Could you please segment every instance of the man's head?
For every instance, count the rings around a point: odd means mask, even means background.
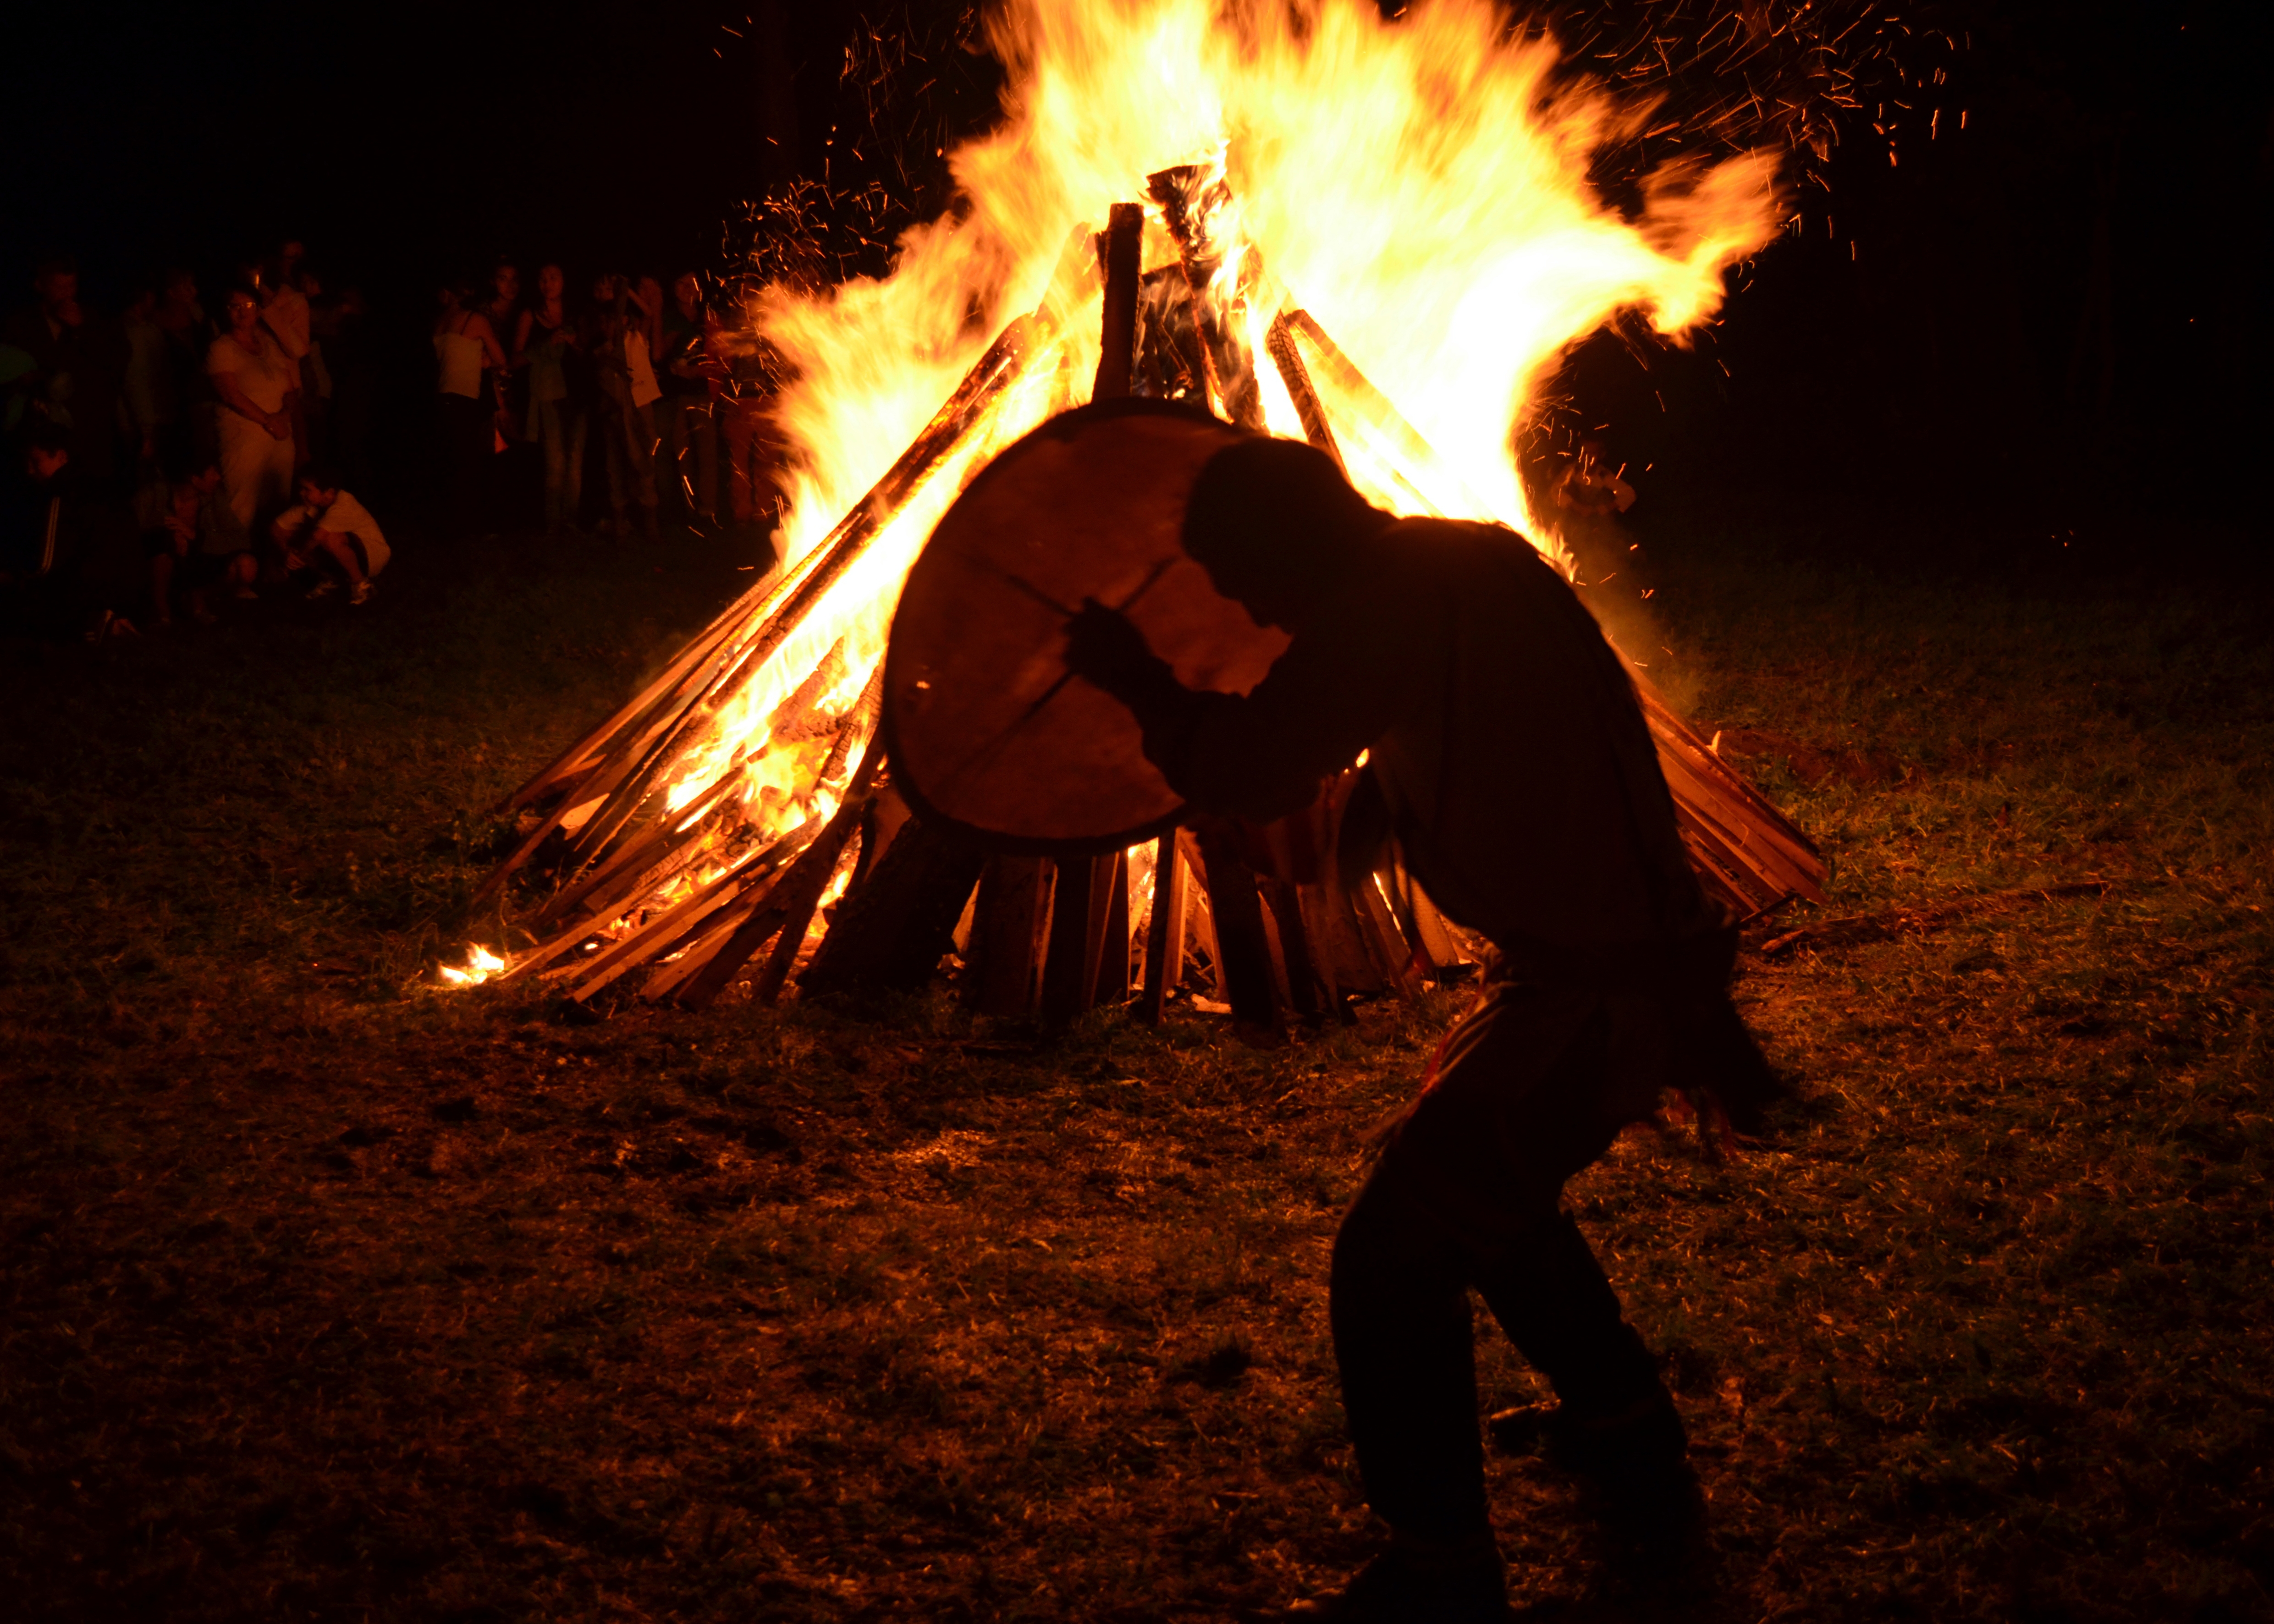
[[[321,464],[312,464],[299,474],[297,488],[297,498],[302,504],[320,511],[329,508],[340,493],[340,485],[336,475]]]
[[[42,261],[35,268],[34,289],[46,310],[52,314],[74,303],[77,296],[77,267],[72,260],[63,257]]]
[[[295,280],[306,256],[305,245],[298,240],[289,239],[282,243],[275,256],[281,280],[290,282]]]
[[[673,283],[673,294],[684,317],[691,319],[701,304],[701,285],[699,278],[694,272],[679,274]]]
[[[493,302],[501,306],[515,304],[520,297],[520,274],[516,265],[502,260],[494,265],[491,277],[491,288]]]
[[[1190,494],[1182,537],[1186,551],[1206,567],[1217,590],[1243,603],[1259,623],[1291,628],[1347,564],[1356,546],[1395,520],[1359,497],[1330,457],[1302,442],[1258,436],[1220,451],[1204,466]]]

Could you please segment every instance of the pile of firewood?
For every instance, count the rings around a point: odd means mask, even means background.
[[[1118,203],[1094,248],[1062,267],[1041,310],[1013,320],[886,475],[781,580],[733,604],[631,703],[551,763],[505,803],[526,831],[481,893],[505,913],[508,974],[541,976],[579,1001],[628,981],[641,997],[700,1008],[737,983],[769,1003],[794,978],[801,989],[921,986],[954,955],[966,1002],[982,1012],[1064,1021],[1098,1004],[1128,1001],[1152,1019],[1180,992],[1267,1041],[1292,1017],[1343,1014],[1352,996],[1399,994],[1465,974],[1474,952],[1390,856],[1365,876],[1339,875],[1333,859],[1350,773],[1304,813],[1262,829],[1201,819],[1141,849],[1089,860],[986,856],[953,832],[923,826],[894,793],[877,726],[881,661],[863,673],[847,631],[816,656],[814,628],[845,622],[841,593],[825,620],[820,608],[929,481],[968,472],[1033,419],[1068,405],[1066,315],[1100,295],[1103,343],[1091,397],[1193,397],[1242,427],[1264,427],[1259,364],[1275,368],[1312,442],[1401,510],[1433,512],[1459,478],[1304,311],[1281,307],[1260,361],[1246,341],[1248,305],[1270,293],[1252,247],[1230,267],[1215,230],[1229,200],[1219,172],[1188,165],[1151,177],[1151,196],[1179,252],[1176,264],[1142,272],[1143,207]],[[1749,916],[1796,895],[1820,898],[1821,865],[1811,844],[1636,678],[1687,846],[1706,886]],[[1056,380],[1015,423],[1005,400],[1055,369]],[[763,768],[779,774],[787,747],[799,779],[788,793],[753,782]],[[783,695],[752,727],[752,695]]]

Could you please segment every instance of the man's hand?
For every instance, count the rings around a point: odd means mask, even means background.
[[[1082,608],[1066,622],[1067,664],[1073,672],[1113,695],[1130,702],[1156,685],[1162,663],[1151,651],[1143,635],[1126,616],[1090,598],[1085,598]]]

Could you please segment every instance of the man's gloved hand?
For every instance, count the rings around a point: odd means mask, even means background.
[[[1133,704],[1153,689],[1164,673],[1164,664],[1153,654],[1141,632],[1123,614],[1092,598],[1084,598],[1082,608],[1066,622],[1067,663],[1072,671],[1108,692]]]

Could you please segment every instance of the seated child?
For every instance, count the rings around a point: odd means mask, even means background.
[[[151,590],[158,626],[170,626],[172,597],[177,582],[187,585],[191,615],[203,625],[215,620],[207,597],[215,586],[228,584],[238,598],[253,599],[257,561],[247,538],[237,527],[233,514],[220,495],[221,478],[217,464],[209,459],[201,465],[185,458],[168,469],[167,503],[162,524],[144,533],[144,550],[149,560]]]
[[[359,501],[341,488],[335,477],[321,466],[312,466],[302,472],[297,485],[298,503],[277,517],[271,535],[283,550],[285,563],[290,570],[317,569],[322,575],[306,595],[312,599],[332,596],[344,579],[352,605],[367,603],[373,591],[373,577],[384,568],[392,553],[377,525]]]

